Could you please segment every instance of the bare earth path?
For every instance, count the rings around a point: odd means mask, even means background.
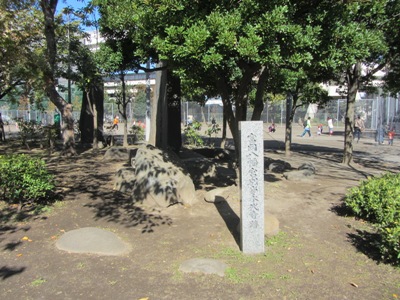
[[[261,299],[395,299],[400,297],[400,270],[380,261],[373,246],[374,234],[366,223],[344,215],[340,205],[347,189],[358,184],[361,179],[390,170],[398,173],[400,141],[396,140],[394,146],[377,146],[372,139],[363,139],[354,146],[356,164],[349,168],[340,164],[343,136],[297,137],[301,130],[297,127],[293,139],[293,154],[286,158],[283,152],[283,131],[280,127],[275,134],[265,133],[265,157],[269,160],[284,160],[296,169],[302,162],[313,162],[318,170],[314,180],[305,182],[286,181],[281,174],[265,173],[265,206],[267,211],[275,215],[280,222],[280,234],[268,240],[265,255],[245,256],[241,254],[237,241],[236,225],[239,219],[240,206],[238,193],[229,195],[226,203],[212,204],[201,201],[190,209],[173,208],[163,212],[144,210],[131,204],[128,196],[112,190],[114,173],[123,164],[103,161],[103,152],[95,155],[88,151],[72,159],[53,157],[49,159],[49,168],[57,177],[65,198],[46,213],[37,215],[30,214],[21,222],[10,222],[11,211],[3,207],[1,211],[0,236],[0,293],[3,299]],[[96,227],[112,231],[132,247],[132,252],[122,256],[106,256],[68,253],[56,249],[55,242],[65,232],[82,227]],[[179,266],[184,260],[201,257],[219,259],[230,266],[223,278],[216,275],[186,274],[179,272]],[[3,153],[13,151],[3,144],[0,149]],[[204,190],[198,190],[199,199],[203,199]]]

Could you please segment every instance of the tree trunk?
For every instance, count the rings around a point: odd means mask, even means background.
[[[74,130],[74,122],[72,114],[72,105],[67,103],[58,93],[56,89],[57,81],[55,78],[56,62],[57,53],[54,16],[58,1],[56,0],[41,0],[40,3],[44,16],[44,32],[46,40],[47,60],[47,66],[44,67],[43,74],[45,85],[45,91],[50,100],[58,109],[61,112],[63,121],[63,127],[62,129],[63,133],[64,149],[63,154],[70,155],[75,155],[76,153],[75,149]]]
[[[96,103],[94,100],[93,105],[93,124],[94,128],[93,135],[93,149],[98,149],[98,115]]]
[[[203,123],[207,123],[207,121],[205,117],[204,110],[205,107],[202,105],[200,106],[202,121]]]
[[[127,135],[127,121],[128,123],[127,116],[127,105],[128,103],[126,95],[126,91],[125,76],[124,71],[121,70],[120,77],[122,84],[122,103],[118,105],[120,114],[121,114],[123,123],[123,146],[126,147],[128,146]],[[121,107],[122,105],[122,109],[121,111]]]
[[[354,112],[355,106],[356,96],[359,86],[361,75],[361,63],[357,62],[353,67],[347,70],[346,78],[348,90],[347,97],[347,101],[345,123],[345,132],[344,151],[342,163],[349,165],[353,160],[353,144],[354,122]]]
[[[288,92],[286,102],[287,100],[286,107],[286,112],[285,133],[285,155],[290,157],[291,151],[292,129],[293,118],[294,118],[293,102],[296,103],[297,101],[297,94],[296,92],[293,96],[290,92],[289,94]],[[296,100],[293,99],[296,98]]]
[[[263,98],[265,91],[265,86],[267,79],[267,74],[268,76],[267,68],[263,67],[260,75],[258,80],[256,94],[254,105],[254,108],[251,120],[260,120],[264,107],[264,103]]]
[[[221,92],[221,96],[223,104],[223,109],[224,113],[223,114],[230,129],[232,134],[235,148],[236,159],[238,160],[239,156],[239,147],[238,126],[237,119],[234,114],[229,92],[228,93],[228,88],[222,76],[221,77],[217,84],[218,84],[218,88]]]
[[[222,136],[220,146],[221,148],[225,148],[226,139],[227,131],[227,121],[226,114],[227,116],[225,109],[225,105],[223,105],[223,117],[222,132]]]
[[[90,143],[94,143],[94,137],[96,136],[97,141],[104,141],[103,132],[103,126],[104,104],[104,92],[102,86],[97,86],[91,88],[89,93],[84,93],[83,95],[81,113],[79,124],[81,135],[81,142],[89,144]],[[98,116],[94,119],[95,112]],[[94,125],[96,121],[97,125]],[[96,112],[93,110],[96,109]],[[97,129],[94,128],[97,127]]]

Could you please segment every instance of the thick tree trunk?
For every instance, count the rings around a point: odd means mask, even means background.
[[[121,71],[120,76],[121,81],[122,85],[122,101],[123,102],[118,105],[120,114],[121,114],[123,123],[123,146],[126,147],[128,146],[127,133],[127,122],[128,124],[127,115],[127,105],[128,103],[126,95],[126,91],[125,76],[124,71]]]
[[[88,93],[83,93],[81,113],[80,117],[79,126],[81,134],[81,142],[86,144],[94,143],[94,137],[96,136],[97,141],[104,141],[103,132],[103,126],[104,104],[104,94],[103,89],[100,85],[91,89],[89,93],[90,97],[88,100]],[[94,116],[95,112],[94,109],[96,109],[97,116],[95,122]],[[94,125],[96,121],[97,125]],[[97,129],[94,128],[97,127]]]
[[[239,157],[239,144],[238,129],[238,125],[237,118],[235,118],[235,115],[233,111],[232,103],[230,99],[230,94],[229,94],[227,86],[222,76],[221,77],[221,78],[218,82],[218,88],[221,92],[221,96],[223,104],[224,115],[226,122],[228,125],[231,131],[233,138],[235,149],[236,159],[240,158]]]
[[[290,156],[291,152],[292,129],[292,125],[294,116],[293,103],[297,103],[297,92],[293,95],[290,93],[287,94],[286,112],[285,141],[285,154],[286,156]]]
[[[48,65],[44,68],[43,73],[46,93],[50,100],[58,109],[62,113],[63,125],[62,131],[63,133],[64,149],[63,153],[67,155],[75,155],[76,153],[75,149],[74,130],[74,122],[72,114],[72,105],[67,103],[58,93],[56,89],[57,81],[55,77],[56,62],[57,52],[55,30],[55,24],[54,17],[58,1],[56,0],[41,0],[40,3],[44,16],[44,32],[46,40],[47,60]]]
[[[345,132],[344,151],[342,163],[346,164],[351,164],[353,160],[353,144],[354,122],[354,115],[356,96],[359,86],[361,75],[361,62],[357,62],[352,68],[347,70],[347,78],[346,76],[348,90],[347,97],[346,115],[345,122]]]
[[[226,116],[227,114],[225,110],[225,105],[223,105],[223,117],[222,132],[222,136],[220,146],[221,148],[225,148],[226,139],[227,133],[227,118]]]
[[[260,120],[264,107],[264,103],[263,99],[265,91],[265,86],[267,79],[268,74],[267,69],[263,67],[260,75],[258,80],[256,94],[254,105],[254,108],[251,120]]]

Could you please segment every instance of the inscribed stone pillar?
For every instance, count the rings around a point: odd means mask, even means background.
[[[263,130],[263,121],[243,121],[239,123],[240,135],[240,173],[241,195],[241,249],[244,254],[253,254],[264,253],[265,248],[264,243],[264,163]]]

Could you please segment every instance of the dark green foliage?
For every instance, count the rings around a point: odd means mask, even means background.
[[[400,174],[388,174],[378,177],[374,177],[362,182],[359,187],[352,188],[346,196],[345,201],[346,206],[352,210],[356,216],[369,221],[377,228],[382,240],[379,246],[383,258],[400,264]]]
[[[45,203],[50,201],[55,187],[53,176],[48,173],[43,160],[20,154],[18,155],[0,155],[0,199],[12,204],[13,203],[19,203],[20,208],[24,205],[29,203]]]

